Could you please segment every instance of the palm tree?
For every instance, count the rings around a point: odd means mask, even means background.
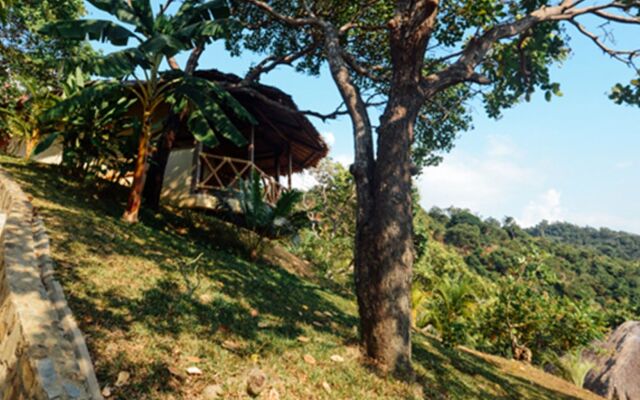
[[[154,119],[158,120],[157,109],[162,103],[170,102],[178,113],[187,107],[189,111],[187,124],[194,137],[208,146],[215,146],[218,142],[216,136],[221,135],[239,146],[246,144],[246,140],[229,119],[223,110],[221,104],[245,121],[254,124],[254,120],[240,104],[222,88],[210,81],[186,75],[178,71],[160,72],[163,59],[170,59],[181,51],[191,49],[200,43],[214,40],[223,36],[230,12],[225,0],[185,0],[173,16],[165,15],[166,7],[161,7],[159,13],[154,14],[149,0],[87,0],[94,6],[111,14],[121,22],[135,27],[134,32],[121,24],[106,20],[78,20],[57,22],[43,27],[43,33],[65,39],[80,40],[88,39],[111,43],[116,46],[127,46],[132,39],[137,45],[101,57],[95,64],[95,73],[106,78],[116,78],[116,85],[107,81],[101,82],[98,87],[120,89],[124,86],[138,100],[140,128],[138,148],[132,186],[123,219],[131,223],[137,222],[145,180]],[[65,109],[83,101],[83,93],[68,99],[58,105],[59,114]],[[95,86],[89,90],[96,92]]]

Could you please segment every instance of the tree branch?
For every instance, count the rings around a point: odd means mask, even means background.
[[[575,18],[587,14],[599,16],[603,18],[610,18],[617,17],[624,18],[626,22],[633,23],[627,18],[608,13],[604,10],[611,9],[622,9],[631,6],[640,6],[640,2],[636,1],[624,4],[617,1],[602,4],[576,8],[582,1],[563,0],[560,5],[551,7],[542,7],[515,21],[498,25],[490,29],[480,36],[471,39],[457,60],[446,68],[436,73],[423,77],[421,84],[421,89],[424,97],[428,97],[434,93],[462,82],[489,83],[487,79],[480,76],[474,69],[482,62],[495,43],[503,39],[516,36],[522,34],[536,25],[545,21],[567,21],[575,25]],[[640,54],[636,51],[618,51],[606,48],[596,36],[598,46],[610,55],[616,55],[621,59],[620,55],[627,55],[632,58]],[[594,40],[594,35],[584,29],[582,33]],[[640,21],[634,22],[640,25]],[[628,63],[630,60],[622,60]]]
[[[185,70],[185,73],[190,75],[195,71],[198,65],[199,60],[204,50],[205,46],[205,41],[199,41],[196,46],[192,51],[188,59]]]
[[[625,63],[629,63],[634,57],[640,54],[640,50],[629,51],[625,51],[617,50],[610,48],[602,42],[602,40],[595,34],[589,31],[581,24],[574,20],[569,20],[570,23],[576,27],[579,32],[593,41],[596,45],[599,48],[606,54],[620,61]],[[626,58],[622,56],[628,56]]]
[[[346,51],[345,49],[342,49],[342,56],[350,68],[359,75],[366,77],[376,82],[381,82],[386,80],[384,76],[374,74],[371,70],[358,63],[354,56]],[[374,67],[374,69],[382,69],[382,67]]]
[[[278,21],[287,25],[295,27],[310,26],[322,26],[320,19],[314,17],[298,18],[285,15],[278,12],[271,6],[265,2],[260,0],[245,0],[249,3],[260,9],[270,16],[274,19]]]
[[[181,69],[175,57],[167,57],[166,60],[170,68],[175,71],[180,71]]]
[[[246,84],[253,82],[258,81],[261,75],[269,72],[280,65],[290,65],[297,60],[311,53],[319,47],[318,43],[315,42],[297,52],[277,57],[277,56],[272,55],[264,59],[249,71],[241,83]]]
[[[332,112],[325,114],[313,110],[309,110],[299,111],[303,114],[314,117],[320,119],[324,122],[329,119],[335,119],[340,116],[345,115],[349,115],[349,110],[343,109],[344,105],[344,101]],[[386,104],[386,101],[381,101],[377,102],[366,102],[365,105],[367,107],[375,107],[380,106]]]
[[[159,11],[159,16],[165,15],[164,14],[173,2],[175,0],[167,0],[165,4],[161,6],[160,10]]]

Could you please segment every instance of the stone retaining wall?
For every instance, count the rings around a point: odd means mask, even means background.
[[[0,172],[0,400],[102,399],[91,361],[83,338],[68,307],[60,285],[55,279],[49,254],[48,241],[42,221],[34,217],[31,203],[16,183],[4,171]]]

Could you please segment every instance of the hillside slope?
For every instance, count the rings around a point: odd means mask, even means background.
[[[357,347],[357,316],[353,298],[332,291],[277,266],[249,261],[237,231],[201,213],[166,210],[156,215],[143,212],[141,225],[129,226],[119,220],[125,197],[119,189],[105,183],[84,185],[64,177],[56,167],[37,166],[2,157],[0,163],[33,198],[33,203],[49,229],[57,270],[71,306],[87,339],[100,382],[110,387],[111,399],[196,399],[207,385],[216,385],[222,399],[246,398],[246,378],[252,369],[259,368],[269,377],[261,399],[594,399],[598,397],[530,366],[464,349],[448,350],[432,338],[416,334],[414,338],[416,381],[407,383],[378,376],[363,360]],[[118,388],[113,385],[122,371],[130,374]],[[187,375],[186,368],[196,366],[202,371],[202,375]]]

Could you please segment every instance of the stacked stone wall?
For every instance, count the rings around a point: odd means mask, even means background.
[[[0,170],[0,400],[101,399],[100,391],[84,340],[67,305],[60,284],[56,281],[49,253],[49,242],[42,221],[34,215],[33,208],[28,198],[6,172]]]

